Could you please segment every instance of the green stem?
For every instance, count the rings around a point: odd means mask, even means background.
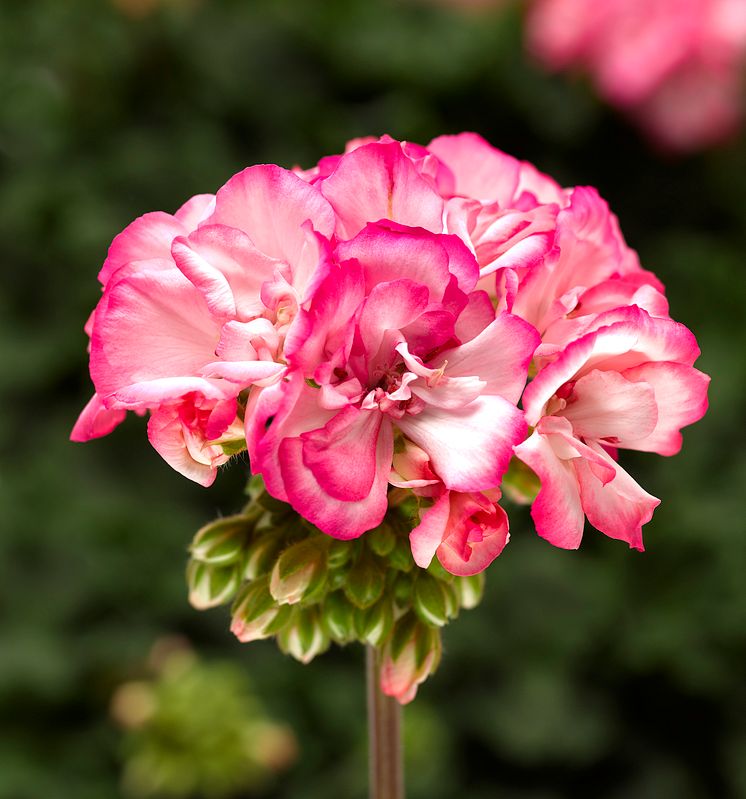
[[[367,644],[366,650],[367,700],[369,741],[369,799],[404,799],[404,792],[401,735],[401,707],[396,700],[383,694],[380,688],[380,652]]]

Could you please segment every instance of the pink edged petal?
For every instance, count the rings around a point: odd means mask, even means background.
[[[467,132],[456,135],[441,136],[431,141],[427,148],[449,167],[455,177],[455,192],[459,195],[488,202],[497,201],[503,207],[509,206],[517,190],[520,176],[520,161],[494,148],[479,135]]]
[[[513,445],[522,440],[526,432],[526,425],[522,414],[515,405],[498,396],[483,395],[462,409],[448,410],[427,406],[419,415],[406,415],[395,422],[403,433],[428,453],[435,471],[448,489],[467,492],[484,490],[498,486],[511,458]]]
[[[319,390],[306,385],[302,373],[294,372],[285,380],[256,392],[252,389],[245,417],[247,447],[249,454],[252,472],[263,476],[267,489],[271,495],[283,501],[289,501],[279,462],[279,448],[284,439],[298,437],[303,433],[323,427],[337,412],[319,406]]]
[[[537,423],[547,402],[562,385],[595,369],[622,371],[649,361],[674,361],[691,365],[700,353],[694,335],[684,326],[669,319],[653,318],[642,309],[632,306],[617,309],[601,314],[590,323],[586,333],[579,339],[568,344],[555,360],[540,371],[524,392],[523,403],[529,425]]]
[[[212,214],[215,204],[215,194],[200,194],[194,196],[188,200],[174,213],[174,217],[185,227],[188,232],[195,230],[197,226]]]
[[[449,491],[444,491],[431,507],[421,513],[420,522],[410,533],[409,537],[411,549],[414,561],[421,568],[428,568],[437,550],[446,535],[450,513]]]
[[[131,384],[123,387],[104,398],[106,406],[112,408],[130,408],[134,410],[155,407],[161,404],[175,401],[190,393],[196,393],[208,400],[223,400],[235,396],[240,390],[235,384],[221,380],[216,380],[194,376],[160,378]]]
[[[537,474],[541,482],[541,487],[531,509],[531,514],[538,534],[555,546],[566,549],[578,549],[582,538],[584,523],[584,513],[581,503],[579,485],[572,459],[562,457],[556,453],[549,437],[541,434],[538,430],[534,431],[528,439],[514,449],[516,456]]]
[[[590,523],[597,529],[609,537],[626,541],[632,549],[644,550],[641,527],[651,519],[655,508],[660,504],[660,500],[648,494],[620,467],[613,460],[599,444],[592,442],[588,445],[615,470],[615,477],[605,484],[595,475],[586,459],[579,459],[576,463],[576,470],[583,508]]]
[[[452,277],[449,267],[449,253],[439,237],[424,230],[376,224],[368,224],[355,238],[339,245],[338,254],[341,261],[354,260],[358,262],[364,273],[366,294],[372,291],[379,284],[402,279],[408,279],[429,289],[431,302],[441,301],[449,287]]]
[[[107,409],[103,404],[98,394],[94,393],[79,416],[70,435],[70,441],[83,442],[107,435],[115,429],[124,419],[127,411],[123,409]]]
[[[316,186],[310,185],[291,172],[274,165],[260,165],[247,168],[233,177],[217,192],[215,209],[207,224],[220,224],[239,229],[247,234],[257,249],[269,257],[283,260],[293,268],[302,262],[308,245],[307,231],[303,224],[309,219],[315,230],[327,237],[333,233],[335,221],[333,211]]]
[[[447,533],[437,551],[438,559],[443,567],[452,574],[460,576],[470,576],[484,571],[502,551],[509,540],[508,519],[505,510],[482,494],[450,492],[450,514]]]
[[[223,325],[220,334],[220,340],[216,348],[215,354],[224,360],[233,361],[245,360],[252,356],[266,360],[271,359],[276,355],[280,340],[274,325],[268,319],[258,318],[247,322],[230,321]]]
[[[381,143],[376,142],[359,147],[343,156],[331,176],[321,183],[321,190],[337,214],[337,232],[340,237],[350,239],[365,227],[367,223],[385,219],[438,233],[442,231],[443,201],[428,180],[423,177],[412,162],[403,152],[399,142]]]
[[[283,364],[262,360],[248,360],[246,361],[216,361],[205,365],[202,369],[203,376],[210,378],[220,378],[234,383],[239,387],[245,387],[254,383],[268,381],[275,382],[288,368]]]
[[[575,436],[585,439],[606,440],[616,446],[627,446],[626,442],[646,438],[657,426],[659,415],[658,406],[653,388],[646,383],[630,381],[617,372],[595,370],[583,376],[575,383],[567,407],[556,413],[571,421]]]
[[[218,447],[208,445],[182,422],[178,406],[165,406],[153,412],[148,423],[148,437],[152,446],[175,471],[206,487],[213,483],[217,474],[217,466],[229,460]]]
[[[370,361],[374,362],[387,332],[400,330],[407,327],[419,317],[428,305],[428,291],[426,287],[407,279],[401,279],[377,285],[371,290],[361,310],[358,326],[360,338]]]
[[[175,237],[188,234],[190,232],[182,222],[169,214],[160,211],[147,213],[136,219],[114,238],[109,248],[108,255],[98,276],[99,281],[106,286],[113,274],[121,267],[134,261],[140,261],[158,258],[170,258],[171,244]]]
[[[172,246],[172,255],[175,263],[188,279],[204,294],[208,306],[215,315],[246,320],[259,315],[265,310],[261,297],[262,284],[273,277],[274,270],[282,263],[259,252],[245,233],[239,230],[221,225],[205,225],[187,237],[176,237]]]
[[[472,292],[468,296],[468,302],[457,318],[454,330],[455,335],[462,343],[470,341],[476,337],[495,320],[496,314],[492,301],[486,291],[477,290]]]
[[[346,501],[333,497],[326,493],[304,461],[305,442],[300,438],[285,438],[279,448],[280,468],[290,504],[307,519],[329,535],[339,539],[352,539],[377,526],[382,521],[388,507],[387,492],[387,482],[393,451],[393,435],[389,420],[383,420],[378,434],[375,452],[375,468],[373,480],[367,495],[356,501]]]
[[[659,411],[656,426],[648,435],[624,442],[620,442],[620,446],[669,456],[677,453],[681,448],[682,440],[680,429],[699,420],[706,412],[708,405],[707,393],[710,380],[709,376],[691,367],[681,364],[665,362],[666,363],[648,363],[626,370],[623,374],[624,378],[635,383],[641,383],[652,388]]]
[[[106,288],[97,310],[91,343],[91,374],[98,393],[105,396],[129,385],[164,378],[198,375],[203,365],[214,360],[214,351],[219,339],[219,326],[209,311],[201,293],[175,267],[151,272],[135,272]]]
[[[439,365],[446,365],[448,377],[474,375],[486,382],[485,393],[498,394],[513,403],[517,403],[525,386],[529,364],[536,348],[541,340],[535,328],[518,317],[507,313],[501,313],[478,335],[466,343],[440,354],[435,363]]]
[[[322,361],[344,346],[348,349],[352,342],[353,326],[358,309],[365,296],[363,275],[359,265],[352,262],[340,264],[334,263],[330,265],[326,277],[319,283],[307,308],[301,309],[287,333],[284,350],[287,361],[294,368],[300,368],[307,375],[311,376]]]
[[[348,502],[360,501],[369,495],[376,473],[376,458],[377,442],[383,417],[378,410],[362,410],[349,406],[337,414],[322,428],[305,433],[300,436],[303,442],[303,461],[325,493],[334,498]]]

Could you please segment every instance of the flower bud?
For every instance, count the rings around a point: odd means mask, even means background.
[[[265,531],[262,535],[258,536],[249,546],[246,551],[246,563],[243,576],[248,580],[254,580],[271,572],[280,551],[283,546],[283,539],[273,531]]]
[[[384,694],[394,697],[401,704],[406,704],[414,699],[418,687],[438,666],[442,650],[440,632],[420,622],[412,613],[408,613],[395,624],[394,631],[384,647],[381,657],[381,689]]]
[[[377,648],[388,638],[393,626],[393,609],[389,599],[385,596],[371,607],[366,609],[356,609],[355,614],[355,627],[358,639],[362,642]]]
[[[195,609],[202,610],[218,606],[227,603],[234,595],[240,584],[240,573],[235,564],[219,567],[193,560],[187,565],[187,580],[189,592],[189,602]]]
[[[327,649],[330,643],[329,638],[324,630],[316,607],[303,609],[299,608],[293,609],[293,614],[291,619],[277,635],[277,643],[283,651],[305,664],[309,663],[314,657]]]
[[[376,561],[370,556],[363,554],[354,565],[348,574],[344,587],[345,594],[356,607],[363,609],[370,607],[380,598],[383,592],[385,583],[385,574]]]
[[[517,504],[531,504],[535,499],[541,486],[540,480],[534,471],[517,458],[513,457],[501,485],[502,493]]]
[[[262,639],[271,636],[270,627],[276,627],[276,622],[282,611],[290,612],[287,606],[280,607],[270,593],[267,577],[244,585],[233,605],[231,630],[241,643]]]
[[[378,527],[366,534],[365,540],[372,551],[377,555],[381,557],[386,557],[394,548],[396,544],[396,535],[390,525],[384,523]]]
[[[238,515],[216,520],[206,525],[197,532],[190,546],[190,553],[193,559],[205,563],[215,566],[221,566],[233,563],[239,559],[248,540],[252,525],[251,519]]]
[[[290,546],[280,555],[272,571],[269,590],[279,604],[294,604],[318,590],[325,583],[327,571],[327,557],[328,538],[317,535],[298,541]]]
[[[457,577],[452,584],[458,595],[461,607],[465,609],[472,609],[478,605],[481,601],[484,593],[485,578],[484,571],[474,575],[463,577]]]
[[[352,640],[357,636],[354,624],[355,616],[355,608],[347,599],[343,591],[334,591],[326,596],[321,606],[322,622],[331,638],[336,642],[345,643]]]
[[[413,608],[421,620],[431,626],[441,627],[448,621],[448,599],[444,585],[425,571],[418,575],[414,584],[413,597]]]

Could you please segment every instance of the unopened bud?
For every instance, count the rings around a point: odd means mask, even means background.
[[[343,591],[335,591],[328,594],[324,600],[321,608],[322,616],[322,621],[331,638],[336,642],[345,643],[354,639],[356,634],[354,624],[355,608],[346,597]]]
[[[394,631],[384,647],[381,657],[381,689],[385,695],[394,697],[402,704],[408,703],[415,697],[418,686],[434,672],[439,664],[442,648],[439,630],[429,627],[416,619],[410,612],[396,623]]]
[[[327,649],[330,643],[329,638],[322,626],[317,608],[313,607],[305,609],[297,608],[293,610],[292,620],[277,634],[277,642],[282,650],[301,662],[305,664],[309,663],[314,657]]]
[[[372,551],[377,555],[381,557],[386,557],[395,548],[397,537],[390,525],[385,523],[366,534],[365,539]]]
[[[385,584],[385,574],[376,561],[368,555],[363,554],[353,566],[347,576],[344,586],[345,593],[349,600],[357,607],[363,609],[370,607],[381,597]]]
[[[459,577],[454,580],[452,586],[457,591],[461,607],[465,609],[472,609],[478,605],[481,601],[484,593],[485,578],[484,571],[477,574],[465,577]]]
[[[187,580],[189,592],[189,602],[195,609],[202,610],[218,606],[229,602],[240,585],[240,574],[235,564],[219,567],[193,560],[187,566]]]
[[[518,504],[531,504],[535,499],[541,487],[540,481],[536,473],[521,461],[514,457],[510,461],[508,472],[504,475],[501,487],[503,494]]]
[[[206,525],[197,532],[190,546],[190,552],[193,559],[205,563],[215,566],[223,566],[233,563],[239,559],[248,541],[248,537],[251,531],[252,521],[243,516],[239,515],[216,520]]]
[[[318,590],[325,581],[327,570],[326,554],[328,545],[328,538],[317,535],[299,541],[293,544],[282,553],[275,564],[270,579],[270,594],[281,604],[294,604]]]
[[[391,632],[394,622],[392,605],[385,595],[381,600],[371,607],[366,609],[357,609],[355,613],[355,626],[358,638],[362,642],[377,648],[386,640]]]
[[[246,551],[246,560],[244,572],[245,579],[254,580],[271,572],[280,551],[283,546],[283,538],[274,531],[265,531],[250,544]]]
[[[426,572],[422,572],[418,575],[414,585],[413,598],[413,608],[421,620],[429,625],[440,627],[448,621],[448,601],[444,585],[438,580]]]
[[[281,609],[269,591],[267,577],[245,585],[238,595],[232,609],[232,617],[231,630],[242,643],[262,639],[270,636],[268,629],[276,619]]]

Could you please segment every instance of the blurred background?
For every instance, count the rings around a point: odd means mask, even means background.
[[[580,552],[562,552],[535,536],[525,509],[510,508],[512,543],[488,571],[485,601],[444,630],[444,663],[405,712],[409,798],[682,799],[746,797],[746,436],[743,423],[746,367],[746,140],[742,134],[707,150],[676,157],[649,143],[627,119],[601,102],[584,76],[549,74],[525,52],[522,8],[484,3],[417,3],[412,0],[73,0],[0,2],[0,382],[2,386],[0,512],[0,799],[100,799],[130,797],[354,799],[366,795],[366,742],[362,648],[331,651],[305,667],[280,654],[272,641],[241,645],[229,634],[227,609],[199,613],[188,606],[183,572],[191,534],[212,517],[240,509],[247,463],[236,461],[208,492],[173,472],[147,444],[143,420],[133,417],[107,438],[81,446],[67,442],[69,431],[90,393],[83,325],[99,294],[96,275],[112,237],[145,210],[174,210],[191,194],[214,190],[242,167],[259,162],[309,166],[356,136],[386,133],[423,144],[441,133],[471,130],[569,185],[596,185],[618,215],[626,238],[667,286],[672,315],[695,331],[704,352],[698,366],[712,375],[710,414],[686,433],[684,451],[673,459],[625,454],[624,465],[662,504],[645,530],[647,553],[639,554],[588,529]]]

